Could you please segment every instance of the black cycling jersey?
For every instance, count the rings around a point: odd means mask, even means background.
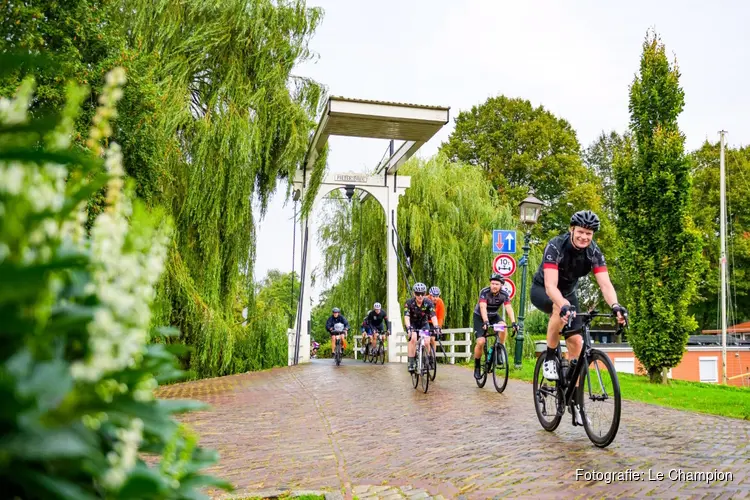
[[[339,314],[339,317],[330,316],[326,323],[326,330],[331,331],[336,323],[342,323],[345,329],[349,329],[349,323],[343,315]]]
[[[380,313],[376,314],[374,310],[370,310],[367,315],[366,320],[365,320],[369,326],[380,327],[383,325],[383,322],[388,320],[386,311],[384,309],[380,309]]]
[[[481,316],[480,309],[480,304],[483,302],[487,304],[487,312],[488,318],[498,314],[498,310],[505,304],[509,303],[510,301],[506,291],[501,288],[497,294],[493,294],[490,287],[485,287],[480,291],[478,303],[475,305],[474,314]]]
[[[578,249],[573,246],[570,233],[566,233],[550,240],[544,251],[543,259],[533,278],[533,282],[538,285],[544,286],[544,269],[558,269],[558,289],[565,293],[575,289],[579,279],[593,270],[594,274],[607,271],[605,258],[598,246],[594,241],[585,249]]]
[[[435,307],[433,302],[429,298],[424,298],[421,306],[417,305],[416,299],[412,297],[406,301],[404,311],[404,317],[409,317],[411,326],[416,329],[427,328],[431,318],[436,317]]]

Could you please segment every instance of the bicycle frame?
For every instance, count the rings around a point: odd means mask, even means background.
[[[584,318],[581,333],[583,340],[583,344],[574,369],[569,371],[565,377],[559,377],[565,383],[564,392],[564,406],[569,406],[571,403],[578,387],[576,383],[584,366],[588,367],[591,350],[593,349],[589,332],[590,328],[590,324],[594,318],[601,317],[612,318],[612,314],[599,314],[595,309],[588,313],[580,313],[576,315]],[[598,373],[599,382],[604,386],[600,373]],[[622,332],[623,326],[618,324],[618,332]],[[560,346],[558,344],[557,351],[561,359]],[[572,316],[569,320],[569,324],[572,323]],[[590,376],[587,369],[587,377]],[[566,324],[566,328],[570,327]]]
[[[430,345],[430,339],[431,337],[429,329],[421,329],[416,332],[419,336],[417,342],[417,349],[416,353],[417,363],[417,368],[421,376],[423,367],[422,366],[422,348]]]

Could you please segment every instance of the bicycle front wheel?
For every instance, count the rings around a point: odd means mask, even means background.
[[[381,366],[385,361],[385,347],[381,340],[379,344],[378,350],[378,354]]]
[[[588,369],[582,369],[577,396],[577,401],[579,405],[585,431],[592,442],[598,447],[605,447],[612,443],[618,431],[621,413],[621,395],[618,377],[611,359],[603,352],[596,349],[592,349],[588,358]]]
[[[430,379],[430,364],[429,346],[422,349],[422,356],[420,379],[421,377],[421,384],[423,392],[426,393],[428,390]]]
[[[507,386],[509,370],[508,365],[507,351],[506,351],[505,346],[498,341],[495,345],[494,354],[495,357],[493,371],[493,382],[497,392],[502,393]]]
[[[420,373],[419,358],[420,354],[419,347],[417,351],[417,357],[416,355],[415,361],[416,367],[415,365],[414,370],[411,374],[413,387],[416,389],[419,385]]]
[[[486,383],[488,375],[487,366],[487,353],[488,355],[486,344],[484,350],[480,359],[480,371],[481,377],[478,379],[475,378],[476,384],[477,382],[478,387],[483,388]],[[474,359],[472,355],[470,359]]]

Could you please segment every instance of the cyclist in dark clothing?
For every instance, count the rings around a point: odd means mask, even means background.
[[[559,335],[571,314],[575,317],[578,304],[576,292],[578,280],[593,271],[604,298],[621,324],[625,322],[626,309],[617,303],[617,296],[608,274],[605,259],[601,251],[592,238],[595,231],[600,228],[599,216],[588,210],[576,212],[571,218],[569,232],[556,237],[549,241],[544,251],[542,262],[533,277],[530,298],[535,307],[550,315],[548,324],[546,360],[543,364],[543,377],[548,380],[557,380],[558,376],[555,358],[555,351],[559,342]],[[568,359],[577,359],[582,348],[581,321],[574,319],[573,327],[565,332]],[[580,413],[576,411],[576,421],[581,424]]]
[[[490,286],[484,288],[480,291],[479,298],[474,310],[473,321],[475,334],[477,339],[474,351],[474,358],[475,364],[474,375],[476,379],[481,378],[481,357],[486,340],[485,336],[490,324],[500,323],[505,324],[501,319],[499,312],[500,308],[504,306],[515,332],[518,328],[510,300],[505,290],[501,288],[506,279],[500,274],[495,273],[490,276]],[[499,341],[504,344],[506,337],[506,332],[501,330]]]
[[[415,284],[413,288],[414,297],[407,300],[405,304],[404,315],[404,321],[407,333],[408,347],[408,368],[411,373],[415,368],[415,360],[418,336],[417,331],[428,328],[431,321],[434,327],[431,333],[431,344],[434,350],[435,344],[435,336],[440,334],[440,330],[435,310],[434,303],[425,297],[427,290],[426,285],[420,282]]]
[[[377,347],[378,335],[385,332],[387,329],[387,323],[388,319],[386,311],[382,309],[381,303],[377,302],[373,305],[373,309],[369,311],[365,319],[366,325],[365,331],[371,338],[371,346],[373,350]]]
[[[332,349],[334,345],[335,347],[336,340],[340,338],[343,344],[346,334],[349,328],[349,324],[347,320],[344,316],[340,314],[340,309],[335,306],[332,310],[332,316],[330,316],[326,322],[326,329],[331,335],[331,341]],[[344,330],[340,333],[335,332],[334,328],[337,323],[343,324]]]

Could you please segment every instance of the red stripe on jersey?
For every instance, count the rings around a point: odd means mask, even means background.
[[[603,272],[607,272],[607,268],[606,266],[602,266],[600,267],[593,267],[595,268],[593,270],[594,274]]]
[[[555,263],[549,263],[545,262],[543,265],[543,268],[546,269],[558,269],[558,265]]]

